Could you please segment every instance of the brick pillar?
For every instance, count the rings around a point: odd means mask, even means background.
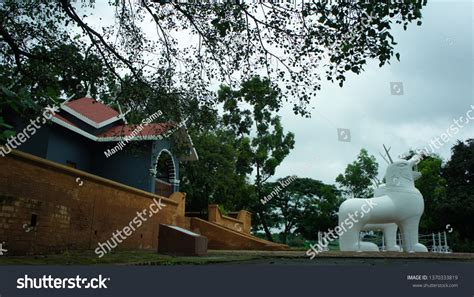
[[[237,219],[243,222],[243,232],[249,234],[250,234],[251,226],[251,219],[252,213],[249,212],[245,210],[241,210],[238,214]]]
[[[212,204],[208,205],[208,221],[210,222],[219,223],[220,213],[219,209],[217,204]]]

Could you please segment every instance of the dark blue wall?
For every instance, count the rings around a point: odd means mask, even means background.
[[[62,164],[67,164],[67,160],[76,164],[76,168],[90,173],[91,167],[91,149],[94,145],[94,142],[78,134],[55,124],[50,130],[47,154],[47,159]]]
[[[118,143],[114,142],[97,143],[95,151],[92,160],[94,167],[92,173],[145,191],[152,192],[154,185],[152,177],[150,174],[152,150],[151,152],[152,145],[150,141],[141,141],[139,142],[130,142],[124,147],[122,151],[119,151],[108,158],[105,156],[104,151],[111,149]]]
[[[41,128],[37,129],[31,122],[17,118],[14,119],[15,123],[15,130],[19,133],[25,131],[30,137],[27,141],[23,143],[18,147],[16,149],[20,151],[32,154],[39,157],[46,158],[47,153],[48,141],[51,126],[51,123],[47,123],[43,124],[40,122],[35,125]]]
[[[66,165],[68,161],[75,163],[77,169],[84,171],[149,192],[155,193],[155,176],[149,171],[155,168],[158,155],[164,150],[171,152],[172,142],[168,139],[152,141],[132,141],[126,144],[122,151],[120,151],[107,158],[103,152],[113,148],[118,142],[95,142],[75,132],[69,130],[56,124],[49,123],[41,126],[30,139],[21,145],[18,149],[31,154],[62,164]],[[174,162],[175,179],[179,180],[179,162],[176,156],[172,153],[172,158]],[[179,184],[175,183],[173,187],[173,191],[179,191]],[[28,125],[17,125],[19,132]]]

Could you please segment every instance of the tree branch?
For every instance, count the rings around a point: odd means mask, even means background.
[[[110,52],[119,60],[125,64],[130,70],[135,78],[142,81],[141,76],[137,73],[135,68],[128,59],[125,58],[121,55],[112,47],[106,42],[102,35],[97,32],[90,27],[79,18],[74,9],[71,5],[68,0],[60,0],[61,5],[63,9],[69,17],[75,21],[88,35],[91,40],[99,51],[104,59],[105,61],[105,55],[100,47],[99,43],[102,45]],[[114,69],[114,74],[117,75]],[[94,39],[97,38],[97,40]]]

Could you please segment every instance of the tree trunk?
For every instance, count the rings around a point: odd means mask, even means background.
[[[263,211],[260,209],[257,212],[261,223],[263,227],[267,240],[273,242],[272,234],[271,233],[267,225],[263,214]],[[259,204],[262,197],[261,188],[260,167],[258,163],[257,162],[256,171],[256,181],[257,199]],[[259,208],[261,208],[262,207],[257,207]]]
[[[281,243],[286,244],[287,242],[287,235],[286,231],[282,232],[280,235]]]
[[[286,244],[287,242],[287,237],[289,232],[288,227],[289,226],[285,226],[285,229],[284,230],[280,235],[281,240],[283,244]]]
[[[262,211],[258,211],[258,215],[261,223],[265,232],[265,234],[267,238],[267,240],[273,242],[272,234],[271,233],[268,227],[264,218],[263,212]]]

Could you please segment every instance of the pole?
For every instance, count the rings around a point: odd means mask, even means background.
[[[398,243],[400,250],[401,251],[403,251],[401,239],[401,234],[399,233],[397,233]]]
[[[438,232],[438,239],[439,251],[442,252],[442,245],[441,238],[441,234],[442,233]]]
[[[432,233],[432,252],[436,252],[437,251],[436,246],[436,242],[435,235],[436,234]]]
[[[449,253],[449,248],[447,242],[447,235],[445,230],[444,232],[445,246],[445,252],[448,253]]]
[[[361,252],[360,244],[361,238],[361,232],[359,232],[358,247],[358,252]]]
[[[382,231],[382,251],[385,251],[385,247],[384,238],[385,235]]]

